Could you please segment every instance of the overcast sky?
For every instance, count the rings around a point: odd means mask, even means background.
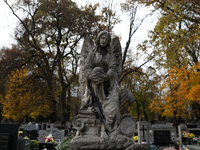
[[[14,16],[8,7],[3,0],[0,0],[0,34],[1,32],[0,41],[0,48],[2,48],[4,46],[10,47],[13,42],[14,44],[14,28],[16,27],[16,23],[18,20]],[[147,38],[148,31],[152,29],[153,29],[154,26],[156,21],[156,17],[154,16],[155,17],[148,18],[142,25],[139,29],[134,35],[132,39],[132,42],[130,47],[135,51],[135,48],[138,43],[140,43]],[[129,27],[129,19],[127,14],[121,14],[120,17],[121,21],[122,19],[121,23],[115,26],[114,31],[116,34],[121,36],[122,37],[121,44],[123,49],[125,46],[126,41],[128,37]],[[96,3],[100,1],[101,0],[73,0],[79,5],[83,5],[87,3],[85,2],[89,2]],[[147,13],[147,9],[141,9],[143,10],[139,10],[138,14],[141,14],[141,19],[142,17],[142,13],[143,15]],[[125,1],[126,0],[118,0],[119,3],[121,3]],[[9,0],[7,1],[11,1],[13,0]],[[117,8],[120,9],[120,7]]]

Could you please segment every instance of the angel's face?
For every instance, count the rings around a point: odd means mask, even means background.
[[[108,36],[106,34],[102,34],[104,35],[101,35],[99,42],[100,46],[104,47],[107,46],[108,42]]]

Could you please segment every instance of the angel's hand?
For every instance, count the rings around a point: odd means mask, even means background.
[[[96,84],[97,84],[97,85],[102,83],[108,80],[108,75],[107,74],[103,74],[101,75],[96,75],[98,76],[93,75],[93,77],[92,81]]]

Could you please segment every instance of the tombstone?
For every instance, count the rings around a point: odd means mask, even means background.
[[[61,126],[61,122],[59,121],[57,121],[54,123],[55,127],[60,127]]]
[[[23,138],[25,136],[29,137],[30,140],[37,140],[38,134],[38,130],[36,129],[36,125],[32,124],[23,124],[21,125],[24,129],[23,134]]]
[[[183,136],[183,132],[187,130],[187,126],[188,125],[184,124],[181,123],[178,127],[179,143],[180,141],[181,144],[186,143],[186,140]]]
[[[178,126],[179,135],[179,139],[180,143],[183,143],[181,144],[186,143],[187,145],[187,138],[183,137],[183,133],[184,131],[187,132],[193,133],[197,138],[200,134],[200,131],[199,124],[180,124],[180,126]]]
[[[0,150],[16,150],[17,146],[17,144],[18,130],[19,124],[0,124]]]
[[[66,129],[65,132],[65,136],[69,136],[70,135],[69,131],[70,133],[69,129]]]
[[[150,143],[154,142],[156,146],[168,146],[171,142],[175,142],[176,144],[177,140],[176,133],[176,128],[173,126],[169,124],[168,125],[166,124],[155,124],[153,125],[148,127],[148,134],[149,132],[148,139],[148,143]]]
[[[31,131],[32,130],[36,130],[36,125],[32,124],[22,124],[21,126],[25,129],[23,130]]]
[[[23,132],[23,136],[25,136],[29,137],[30,140],[37,140],[38,134],[38,130],[34,130],[28,131],[30,130],[24,130]]]
[[[42,128],[42,125],[40,124],[38,124],[39,130],[43,129]]]
[[[42,130],[46,130],[48,123],[42,123],[41,131]]]
[[[197,128],[197,124],[187,124],[187,128]]]
[[[46,130],[40,130],[39,133],[39,143],[45,142],[44,141],[44,137],[50,135],[48,134],[52,134],[52,135],[56,141],[57,140],[63,141],[64,135],[64,131],[59,130],[56,128],[54,128],[54,124],[46,124],[45,127],[46,125]]]
[[[137,122],[138,130],[138,141],[139,145],[142,141],[147,141],[148,136],[147,129],[147,122],[145,121],[139,121]]]
[[[197,143],[197,138],[200,134],[200,127],[199,123],[193,124],[189,123],[191,124],[180,124],[179,129],[179,139],[182,144],[184,143],[187,144],[189,140],[185,137],[184,138],[183,133],[184,131],[188,133],[189,132],[194,134],[195,136],[195,138],[193,138],[193,142],[196,143]]]
[[[24,150],[25,149],[26,139],[21,138],[23,137],[18,137],[18,140],[17,144],[18,142],[17,146],[17,150]]]

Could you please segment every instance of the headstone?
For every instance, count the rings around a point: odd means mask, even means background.
[[[170,130],[166,130],[168,131],[154,131],[154,141],[155,145],[163,146],[167,146],[170,142],[171,141]]]
[[[176,129],[175,127],[169,124],[154,124],[150,126],[148,126],[148,143],[150,143],[154,142],[156,146],[167,146],[171,143],[169,142],[175,142],[175,143],[177,142]]]
[[[143,141],[145,140],[146,142],[148,137],[146,136],[148,136],[147,129],[147,122],[145,121],[139,121],[137,122],[138,124],[138,142],[139,144]]]
[[[16,150],[17,146],[17,142],[18,130],[19,124],[0,124],[0,150]]]
[[[46,124],[46,130],[40,130],[39,133],[39,141],[40,143],[44,142],[44,137],[50,135],[48,134],[52,134],[52,135],[56,141],[57,140],[63,141],[64,135],[64,131],[59,130],[56,128],[54,128],[54,124]]]
[[[61,122],[59,121],[57,121],[54,123],[55,127],[60,127],[61,126]]]
[[[8,149],[9,150],[10,149],[11,139],[11,134],[9,133],[0,133],[0,149],[3,150],[7,150]]]
[[[42,123],[42,127],[41,130],[46,130],[47,126],[48,123]]]
[[[23,137],[18,137],[18,139],[17,150],[24,150],[25,149],[26,139],[21,138]]]
[[[39,130],[43,129],[42,128],[42,125],[40,124],[38,124]]]
[[[58,129],[56,128],[54,128],[54,124],[48,124],[46,130],[48,132],[50,133],[48,134],[53,134],[53,133],[58,131]]]
[[[185,124],[180,124],[178,127],[178,128],[179,142],[183,144],[183,142],[186,142],[183,138],[183,132],[187,130],[187,125]],[[185,141],[183,141],[183,140],[184,140]]]
[[[21,125],[24,129],[23,132],[23,136],[25,136],[29,137],[30,140],[37,140],[38,135],[38,131],[36,127],[36,125],[32,124],[23,124]]]
[[[187,124],[187,128],[197,128],[197,124]]]
[[[183,133],[184,131],[187,132],[193,133],[197,138],[200,134],[200,131],[199,124],[180,124],[180,126],[178,126],[179,138],[180,143],[183,143],[181,144],[186,143],[187,143],[187,140],[184,136],[183,138]]]
[[[69,136],[69,129],[66,129],[65,132],[65,136]]]
[[[39,140],[38,138],[39,143],[44,142],[44,137],[47,136],[48,136],[46,130],[40,130],[39,133]]]
[[[22,124],[21,126],[25,129],[23,130],[31,131],[32,130],[36,130],[36,125],[32,124]]]
[[[25,136],[29,137],[30,140],[37,140],[38,135],[38,131],[36,130],[24,130],[23,132],[23,136]]]

